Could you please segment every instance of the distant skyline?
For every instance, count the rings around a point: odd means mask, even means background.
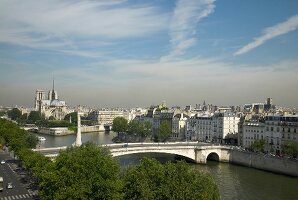
[[[215,105],[241,105],[247,103],[264,102],[267,97],[272,97],[274,104],[298,108],[298,1],[288,0],[251,0],[247,1],[215,0],[84,0],[42,0],[0,0],[0,106],[34,106],[35,89],[43,89],[47,92],[52,86],[52,78],[55,77],[55,87],[60,98],[72,106],[85,105],[92,107],[131,107],[156,105],[165,100],[168,105],[190,105],[201,104],[204,100]]]

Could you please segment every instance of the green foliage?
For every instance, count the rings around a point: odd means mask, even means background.
[[[117,117],[113,120],[112,131],[120,133],[118,132],[126,132],[128,128],[128,123],[127,119],[126,119],[123,117]]]
[[[0,111],[0,117],[5,115],[7,113],[4,111]]]
[[[264,152],[264,150],[266,142],[264,139],[260,139],[262,140],[255,140],[251,145],[251,149],[256,152]]]
[[[40,127],[51,127],[49,128],[58,127],[73,127],[74,125],[65,120],[41,120],[37,121],[36,125]]]
[[[170,123],[167,121],[162,121],[160,125],[159,130],[158,141],[160,141],[164,142],[169,139],[170,135],[171,137],[172,129]]]
[[[156,160],[144,158],[141,162],[139,166],[132,167],[128,169],[124,176],[124,184],[123,193],[125,194],[124,199],[130,199],[134,200],[143,199],[169,200],[176,199],[174,200],[197,199],[220,199],[218,189],[214,181],[210,175],[197,172],[192,169],[184,162],[178,162],[177,164],[167,163],[163,165]]]
[[[49,119],[50,120],[55,120],[54,116],[50,116]]]
[[[9,121],[4,119],[0,119],[0,137],[2,142],[3,142],[16,152],[22,149],[23,148],[35,148],[36,144],[37,144],[37,140],[36,136],[30,134],[26,131],[22,129],[21,129],[15,124]]]
[[[19,159],[23,161],[23,165],[28,169],[31,169],[34,174],[38,177],[39,176],[43,173],[44,170],[46,165],[50,164],[50,159],[44,156],[38,152],[33,152],[32,150],[25,148],[24,148],[19,151],[18,150],[18,155]]]
[[[42,120],[42,119],[41,115],[39,111],[31,111],[29,114],[28,119],[28,123],[35,123],[40,120]]]
[[[95,121],[89,120],[82,120],[81,123],[82,125],[91,126],[95,125],[97,123]]]
[[[79,147],[73,147],[61,152],[49,170],[40,177],[40,193],[44,199],[48,200],[57,199],[120,199],[121,197],[120,191],[122,184],[119,178],[119,164],[111,155],[107,149],[99,147],[92,143],[86,143]]]
[[[71,117],[71,123],[76,124],[77,122],[77,112],[73,112],[68,114],[64,117],[64,121],[65,120],[69,122]]]
[[[297,158],[298,154],[298,143],[297,141],[294,141],[284,144],[282,148],[284,153],[294,158]]]
[[[38,139],[34,134],[30,133],[28,135],[27,133],[26,139],[27,147],[33,149],[31,148],[36,148],[36,146],[38,143]]]
[[[151,134],[152,130],[152,124],[151,126],[150,122],[144,121],[146,122],[136,120],[132,120],[132,121],[128,123],[128,133],[130,134],[134,134],[142,139],[146,138],[147,137]]]
[[[13,108],[12,110],[8,111],[8,117],[12,119],[12,120],[16,120],[20,118],[22,115],[21,111],[17,108]]]

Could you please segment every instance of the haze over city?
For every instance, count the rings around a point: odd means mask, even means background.
[[[60,98],[66,100],[69,105],[84,105],[102,107],[123,107],[146,106],[160,103],[164,100],[171,105],[185,105],[205,102],[221,105],[237,105],[253,102],[262,102],[268,97],[272,97],[276,104],[298,108],[297,86],[298,82],[298,44],[298,1],[286,0],[280,1],[274,0],[252,1],[208,0],[166,0],[144,1],[132,0],[96,1],[50,0],[40,1],[0,0],[0,105],[9,106],[19,105],[33,106],[35,89],[50,90],[53,78]]]

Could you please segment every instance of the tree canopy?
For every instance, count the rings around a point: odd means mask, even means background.
[[[170,123],[167,121],[162,121],[160,125],[159,130],[158,141],[160,141],[164,142],[171,136],[172,130]]]
[[[141,161],[140,165],[129,168],[126,173],[124,179],[124,186],[123,190],[125,195],[124,199],[129,199],[136,200],[140,199],[173,200],[171,199],[180,200],[188,199],[192,200],[209,199],[215,200],[220,198],[218,189],[212,177],[208,174],[200,173],[194,170],[184,162],[179,162],[175,164],[169,162],[164,165],[153,159],[146,158]]]
[[[284,144],[282,148],[284,153],[294,158],[297,158],[298,154],[298,142],[296,141],[291,141],[293,142],[289,142],[285,144]]]
[[[123,117],[117,117],[113,120],[112,131],[120,133],[118,132],[126,132],[128,128],[128,123],[127,119],[126,119]]]
[[[31,111],[29,114],[28,118],[28,122],[31,123],[35,123],[39,120],[43,120],[42,119],[41,115],[39,111]]]
[[[64,120],[68,121],[69,123],[71,118],[71,123],[76,124],[77,122],[77,112],[73,112],[68,114],[64,117]]]
[[[2,142],[16,152],[19,150],[23,148],[35,148],[35,145],[36,147],[38,141],[36,136],[33,135],[24,130],[19,128],[18,125],[15,124],[9,121],[4,119],[0,119],[0,137]]]
[[[107,149],[99,147],[92,143],[86,143],[79,147],[73,147],[69,148],[65,151],[62,151],[56,159],[49,171],[40,177],[40,192],[44,200],[45,199],[112,199],[120,199],[121,195],[120,191],[121,187],[121,181],[119,178],[119,164],[111,155]]]
[[[256,152],[264,152],[264,150],[266,142],[264,139],[260,139],[262,140],[255,140],[251,145],[251,149]]]
[[[12,110],[8,111],[8,117],[12,119],[12,120],[16,120],[20,118],[21,118],[22,114],[20,110],[17,108],[13,108]]]
[[[152,125],[149,122],[145,121],[145,122],[137,120],[132,120],[132,121],[128,123],[128,133],[131,134],[135,134],[140,137],[143,138],[148,136],[149,135],[150,135],[152,129]]]

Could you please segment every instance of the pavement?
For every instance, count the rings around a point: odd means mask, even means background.
[[[16,200],[20,199],[27,200],[31,199],[30,200],[34,199],[32,190],[26,188],[28,185],[25,184],[20,181],[23,180],[24,176],[18,171],[18,161],[16,160],[7,152],[0,150],[0,161],[5,160],[5,164],[0,164],[0,175],[1,177],[2,175],[4,184],[3,185],[3,190],[0,194],[0,200]],[[12,183],[13,187],[12,189],[8,189],[7,187],[7,183]]]

